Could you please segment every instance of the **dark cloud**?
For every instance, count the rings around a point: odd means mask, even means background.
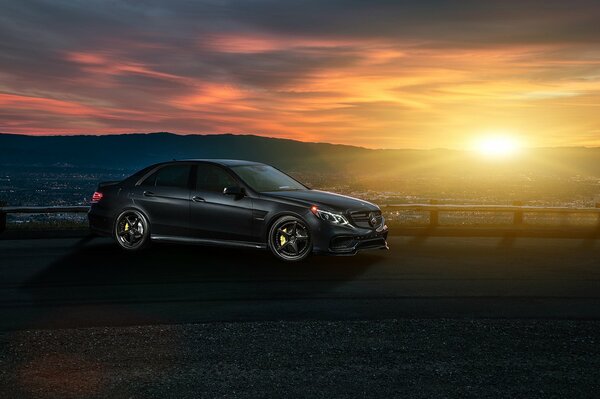
[[[302,34],[308,32],[319,35],[327,34],[354,37],[392,38],[409,41],[423,41],[457,46],[479,44],[484,45],[523,43],[535,43],[562,40],[577,42],[597,42],[599,30],[597,22],[600,15],[600,5],[594,1],[521,1],[517,2],[500,0],[478,1],[326,1],[289,2],[271,1],[242,2],[235,9],[235,15],[243,22],[259,28],[269,29],[280,34],[284,32]]]

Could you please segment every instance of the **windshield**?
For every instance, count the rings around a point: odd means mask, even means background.
[[[241,166],[233,166],[232,169],[253,189],[258,192],[280,191],[297,190],[305,190],[308,188],[303,185],[289,176],[273,167],[266,165],[243,165]]]

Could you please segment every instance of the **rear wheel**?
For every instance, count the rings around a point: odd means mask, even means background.
[[[278,219],[272,226],[269,233],[268,245],[272,253],[278,258],[282,260],[292,262],[304,260],[312,253],[312,244],[309,227],[300,219],[293,216],[285,216]]]
[[[149,225],[144,215],[140,212],[136,210],[126,210],[117,217],[114,229],[114,237],[121,248],[128,251],[133,251],[138,250],[146,246],[149,241]]]

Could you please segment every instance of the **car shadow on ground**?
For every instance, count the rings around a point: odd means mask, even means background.
[[[20,285],[19,292],[27,297],[33,308],[37,307],[38,324],[74,326],[147,323],[176,321],[180,322],[219,319],[218,309],[235,303],[239,314],[264,313],[263,309],[276,302],[319,299],[326,297],[340,285],[359,278],[367,269],[384,260],[384,252],[366,253],[351,257],[314,256],[303,262],[295,263],[284,263],[274,258],[268,251],[183,245],[156,245],[137,253],[125,253],[108,239],[93,239],[75,244],[66,255],[52,262]],[[232,312],[222,319],[233,319]],[[278,318],[273,314],[267,318]]]
[[[148,282],[160,283],[217,280],[227,281],[264,280],[324,279],[341,281],[354,279],[372,265],[382,260],[382,252],[362,253],[354,257],[314,256],[303,262],[287,263],[278,260],[265,250],[211,247],[210,246],[154,244],[149,248],[133,253],[124,252],[109,240],[84,238],[70,252],[50,265],[25,283],[23,287],[50,284],[112,284]]]

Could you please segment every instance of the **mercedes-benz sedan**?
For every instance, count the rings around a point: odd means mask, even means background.
[[[119,182],[100,183],[92,198],[91,208],[88,215],[91,231],[113,237],[121,248],[128,251],[140,250],[152,241],[189,243],[269,249],[277,258],[287,261],[300,261],[315,253],[342,255],[351,255],[365,249],[387,249],[388,230],[380,209],[372,203],[347,196],[311,189],[283,172],[269,165],[241,160],[187,160],[168,162],[152,165]]]

